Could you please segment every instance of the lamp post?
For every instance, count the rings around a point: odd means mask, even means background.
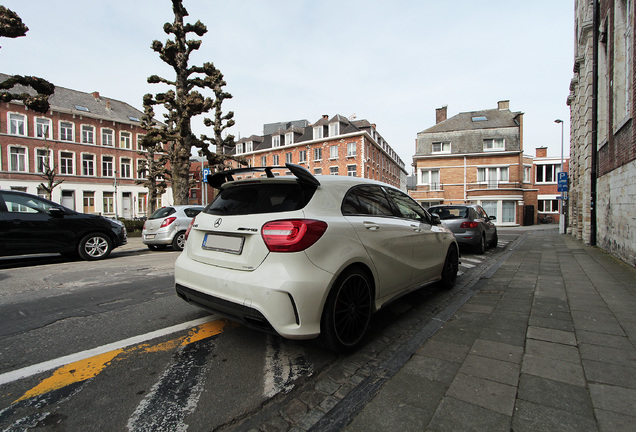
[[[564,199],[564,193],[562,190],[561,195],[559,209],[560,207],[559,228],[559,234],[565,234],[565,221],[564,208],[565,204]],[[561,153],[560,172],[564,172],[564,158],[563,154],[564,150],[564,122],[560,119],[556,119],[554,122],[561,125]]]

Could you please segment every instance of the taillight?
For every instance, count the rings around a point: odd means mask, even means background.
[[[195,219],[194,217],[190,222],[185,234],[185,240],[189,239],[188,238],[194,223]]]
[[[477,223],[479,222],[471,221],[469,222],[463,222],[460,226],[460,228],[477,228],[479,224]]]
[[[322,221],[303,219],[297,220],[284,220],[269,222],[263,225],[261,232],[264,241],[270,252],[296,252],[304,250],[308,248],[318,241],[327,229],[327,224]]]
[[[162,228],[168,226],[172,223],[178,218],[175,217],[169,217],[165,219],[164,220],[160,226]]]

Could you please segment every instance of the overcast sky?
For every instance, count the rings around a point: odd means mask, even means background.
[[[565,120],[565,156],[569,154],[569,108],[566,104],[574,60],[574,0],[381,0],[183,0],[192,23],[200,20],[209,28],[201,47],[192,57],[191,65],[212,61],[224,75],[233,98],[224,104],[224,111],[235,111],[236,126],[231,129],[235,136],[261,135],[264,123],[304,119],[314,122],[324,114],[368,119],[404,161],[410,174],[417,133],[435,125],[435,109],[447,105],[449,117],[464,112],[496,108],[499,100],[510,100],[510,110],[524,112],[524,153],[534,156],[536,147],[547,146],[551,157],[561,155],[561,127],[554,120]],[[124,101],[141,110],[143,94],[161,91],[158,85],[149,85],[145,79],[154,73],[173,80],[174,72],[149,48],[152,40],[166,41],[163,24],[174,19],[170,0],[0,0],[1,4],[16,12],[30,29],[26,37],[0,40],[0,73],[40,76],[59,86],[87,92],[99,91],[102,96]],[[198,133],[209,133],[197,125]]]

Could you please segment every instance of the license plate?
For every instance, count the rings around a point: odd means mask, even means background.
[[[224,252],[234,254],[241,254],[244,241],[244,237],[213,234],[209,233],[205,235],[202,245],[202,249]]]
[[[154,234],[148,234],[147,236],[146,234],[146,239],[154,239],[156,235]]]

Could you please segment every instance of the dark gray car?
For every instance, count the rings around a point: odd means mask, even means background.
[[[486,247],[496,247],[498,240],[497,228],[493,222],[496,218],[493,216],[488,216],[484,209],[478,205],[442,205],[429,208],[429,212],[439,216],[443,224],[449,228],[454,234],[458,244],[472,247],[479,253],[484,253]]]

